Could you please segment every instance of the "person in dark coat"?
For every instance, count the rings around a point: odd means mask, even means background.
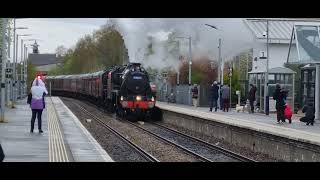
[[[284,112],[285,108],[285,98],[286,98],[284,93],[285,92],[281,91],[281,88],[279,84],[276,84],[276,89],[273,95],[273,99],[276,100],[277,119],[277,121],[279,124],[281,119],[282,122],[285,122]]]
[[[229,109],[230,93],[230,89],[228,85],[224,85],[221,89],[222,93],[221,97],[223,100],[223,112],[227,111],[227,113]]]
[[[198,90],[197,85],[196,83],[192,89],[192,92],[193,106],[197,107],[198,105]]]
[[[248,99],[250,103],[251,111],[251,113],[254,113],[254,105],[255,97],[257,89],[253,84],[250,84],[250,88],[251,87],[248,95]]]
[[[315,116],[315,108],[312,103],[309,103],[309,104],[303,107],[302,112],[305,113],[305,117],[300,118],[301,123],[302,122],[305,122],[307,126],[308,125],[311,124],[313,127]]]
[[[217,112],[218,104],[217,104],[218,102],[217,101],[219,97],[219,87],[217,81],[213,81],[215,82],[211,85],[210,90],[210,97],[211,95],[210,104],[210,109],[211,113],[214,105],[215,107],[215,112]]]

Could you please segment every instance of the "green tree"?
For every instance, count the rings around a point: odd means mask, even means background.
[[[102,27],[91,35],[87,35],[77,41],[74,49],[70,49],[66,52],[62,45],[57,47],[57,52],[63,55],[63,59],[60,66],[51,70],[49,73],[50,75],[67,74],[76,74],[94,72],[104,69],[111,66],[124,64],[128,63],[127,50],[123,40],[122,36],[116,29],[114,22],[109,22],[108,24]]]
[[[63,56],[67,53],[68,49],[62,45],[58,46],[55,50],[56,54],[61,57],[62,56]]]
[[[195,70],[191,71],[191,80],[192,84],[200,84],[203,78],[203,73],[200,73],[202,72],[198,69],[193,69]]]

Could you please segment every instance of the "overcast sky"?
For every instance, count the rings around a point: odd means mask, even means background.
[[[127,18],[129,19],[116,18],[118,29],[123,36],[129,52],[130,59],[138,62],[139,58],[136,54],[143,56],[144,52],[139,50],[146,48],[149,42],[147,37],[151,35],[157,39],[161,40],[166,39],[168,35],[175,30],[179,32],[181,36],[192,36],[195,41],[193,45],[193,50],[198,52],[209,53],[210,58],[216,58],[218,50],[217,45],[219,36],[222,40],[223,45],[222,56],[231,56],[247,48],[249,42],[251,42],[250,37],[245,27],[241,18],[232,18],[228,19],[222,18],[198,18],[194,19],[184,18],[168,18],[145,19]],[[17,30],[17,34],[34,34],[29,37],[21,37],[24,39],[41,39],[38,41],[40,53],[55,53],[55,49],[60,45],[71,48],[76,44],[79,39],[87,34],[91,34],[103,25],[107,23],[108,18],[28,18],[24,19],[16,19],[16,27],[28,27],[28,29],[21,29]],[[166,57],[166,54],[162,54],[162,51],[160,47],[158,54],[160,54],[159,58],[153,57],[153,59],[163,65],[162,59]],[[213,24],[219,27],[220,31],[214,31],[205,26],[205,23]],[[19,46],[18,61],[20,61],[20,48],[21,38],[19,38]],[[33,44],[35,41],[29,41],[28,44]],[[181,43],[186,45],[187,50],[188,43]],[[29,53],[33,50],[30,48]],[[11,52],[13,51],[12,45]]]
[[[37,43],[40,45],[39,48],[40,53],[55,53],[56,46],[63,45],[68,48],[69,48],[75,45],[78,39],[82,37],[87,34],[92,34],[93,31],[99,29],[100,26],[106,24],[108,18],[30,18],[26,19],[16,19],[16,27],[29,27],[25,30],[17,30],[17,34],[34,34],[29,37],[22,37],[25,39],[29,39],[33,38],[42,40]],[[21,42],[19,37],[19,51],[20,49],[20,42]],[[28,44],[34,43],[31,40]],[[28,50],[31,52],[31,49]]]

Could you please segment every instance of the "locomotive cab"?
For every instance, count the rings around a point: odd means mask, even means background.
[[[148,74],[145,70],[140,63],[130,63],[126,68],[122,76],[122,84],[120,90],[120,100],[121,108],[124,110],[126,114],[133,113],[138,116],[144,118],[145,114],[149,113],[149,110],[153,109],[155,105],[155,98],[153,95],[151,88],[149,79]]]

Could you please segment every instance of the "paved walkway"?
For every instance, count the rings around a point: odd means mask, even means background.
[[[260,131],[293,139],[302,141],[309,142],[320,145],[320,122],[318,121],[315,122],[314,126],[308,126],[304,123],[300,122],[298,116],[294,116],[291,125],[287,122],[278,124],[276,121],[276,114],[271,114],[268,116],[260,113],[250,114],[247,112],[236,112],[234,109],[228,112],[225,112],[218,110],[218,112],[210,112],[208,107],[194,107],[185,105],[168,103],[164,102],[156,102],[157,106],[162,109],[195,116],[220,122],[248,128]]]
[[[47,112],[43,110],[42,119],[42,128],[44,132],[43,134],[38,134],[37,124],[37,120],[36,120],[34,133],[30,133],[30,124],[31,114],[30,107],[23,102],[27,101],[26,100],[18,101],[15,109],[9,109],[9,108],[5,110],[5,118],[8,123],[0,123],[0,138],[1,144],[4,150],[5,156],[4,162],[19,162],[23,161],[28,162],[48,162],[49,158],[49,152],[47,120]]]
[[[15,109],[6,109],[5,116],[8,123],[0,123],[0,141],[5,153],[5,157],[4,162],[85,162],[111,162],[113,161],[109,156],[91,135],[83,126],[73,113],[68,109],[58,97],[46,98],[46,108],[43,112],[42,119],[42,128],[44,132],[43,134],[39,134],[37,128],[37,120],[36,120],[34,133],[30,133],[30,125],[31,113],[29,105],[26,103],[26,99],[20,101],[19,100]]]

